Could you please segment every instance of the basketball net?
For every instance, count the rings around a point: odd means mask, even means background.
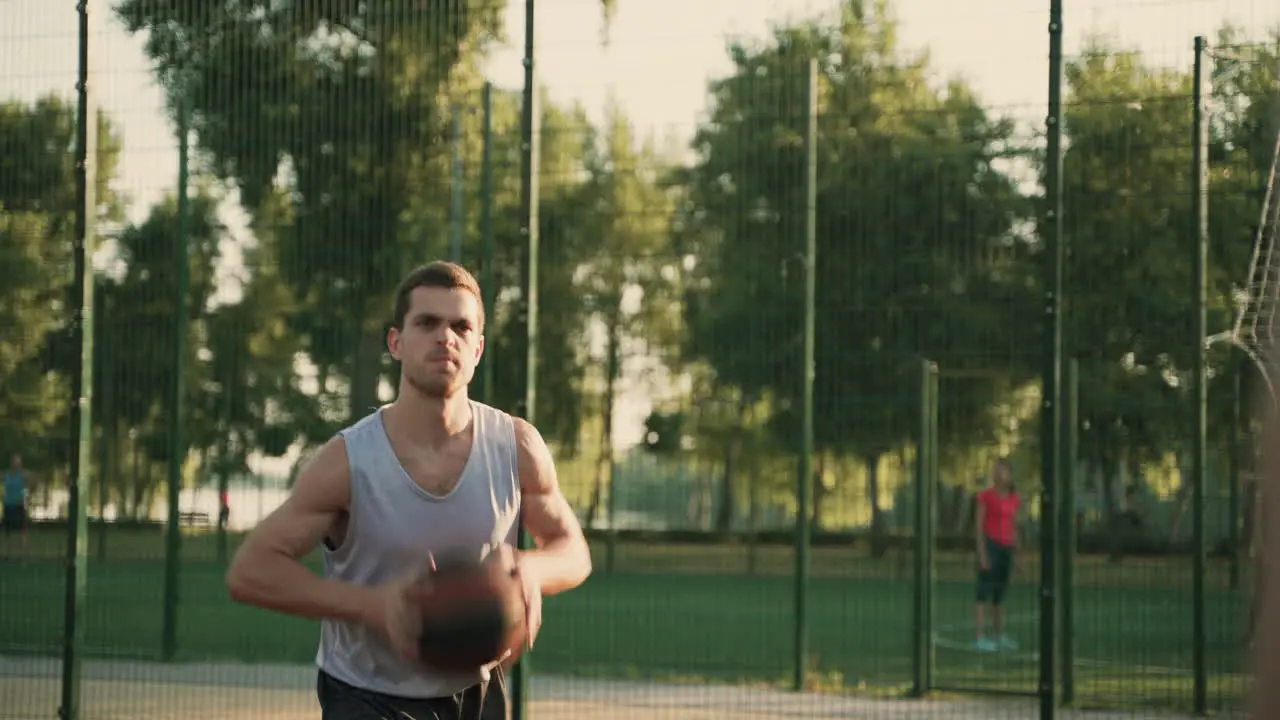
[[[1263,379],[1273,406],[1280,402],[1276,385],[1280,359],[1276,354],[1277,323],[1280,319],[1280,251],[1277,247],[1280,234],[1280,186],[1277,176],[1280,171],[1280,131],[1278,131],[1272,154],[1270,168],[1265,178],[1263,201],[1246,281],[1243,287],[1237,289],[1234,298],[1236,309],[1232,328],[1226,332],[1206,338],[1207,345],[1225,341],[1243,350],[1256,365]],[[1219,57],[1220,65],[1210,82],[1216,82],[1220,77],[1233,74],[1240,66],[1239,59]],[[1280,129],[1280,116],[1275,126]]]
[[[1280,167],[1280,134],[1278,134],[1268,175],[1260,219],[1255,238],[1248,274],[1249,281],[1237,294],[1237,309],[1233,328],[1226,333],[1209,338],[1210,343],[1223,340],[1230,342],[1246,352],[1258,367],[1273,401],[1278,400],[1273,376],[1276,365],[1276,324],[1280,317],[1280,255],[1277,251],[1277,240],[1280,235],[1280,185],[1277,181],[1277,174]]]

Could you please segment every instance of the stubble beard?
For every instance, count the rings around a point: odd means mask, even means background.
[[[436,400],[444,400],[456,394],[467,386],[465,379],[460,373],[455,375],[451,378],[426,374],[420,377],[412,373],[406,373],[405,378],[410,386],[424,398]]]

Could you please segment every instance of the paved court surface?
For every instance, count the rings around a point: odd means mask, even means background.
[[[1033,719],[1038,715],[1033,701],[878,700],[727,686],[695,686],[537,676],[531,682],[530,720],[753,720],[803,718],[814,720],[1014,720]],[[81,720],[319,720],[314,693],[315,670],[309,667],[194,664],[165,665],[135,662],[92,661],[85,663]],[[7,720],[57,720],[61,671],[57,660],[0,657],[0,718]],[[1056,715],[1064,720],[1134,720],[1138,718],[1190,720],[1190,716],[1170,715],[1154,711],[1114,712],[1082,712],[1062,710]]]

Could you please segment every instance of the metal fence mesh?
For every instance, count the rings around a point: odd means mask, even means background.
[[[749,0],[650,1],[544,0],[537,3],[537,425],[554,450],[561,484],[589,534],[596,571],[583,587],[548,600],[526,717],[1032,717],[1049,652],[1057,717],[1161,717],[1241,710],[1252,576],[1253,367],[1226,342],[1207,349],[1205,443],[1194,424],[1198,310],[1212,336],[1229,329],[1256,279],[1247,275],[1280,124],[1280,14],[1269,2],[1068,2],[1063,66],[1064,414],[1055,534],[1044,535],[1043,423],[1050,159],[1045,154],[1048,4]],[[0,718],[254,718],[314,717],[316,624],[231,603],[223,575],[244,534],[284,501],[300,463],[331,434],[393,397],[398,370],[383,348],[392,291],[408,267],[449,257],[474,270],[487,296],[486,351],[471,396],[515,413],[527,412],[522,56],[529,2],[96,0],[84,33],[78,6],[9,0],[0,18],[0,445],[5,463],[5,532],[0,538]],[[974,644],[975,500],[998,458],[1010,458],[1024,513],[999,652]],[[73,279],[78,216],[78,53],[87,44],[96,133],[89,133],[92,312],[79,324],[82,296]],[[82,326],[93,342],[87,437],[73,427]],[[1195,154],[1194,37],[1204,36],[1206,153]],[[1208,223],[1207,302],[1196,303],[1196,220]],[[87,517],[86,552],[71,547],[77,498]],[[1197,215],[1196,173],[1207,173],[1205,214]],[[1044,591],[1055,593],[1056,618],[1042,615]],[[78,614],[75,574],[86,572]]]

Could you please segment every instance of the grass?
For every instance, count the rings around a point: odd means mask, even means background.
[[[536,671],[590,676],[774,684],[785,682],[792,675],[794,603],[790,550],[763,547],[754,554],[741,546],[633,545],[617,547],[610,573],[604,547],[597,548],[597,572],[582,588],[547,600],[545,624],[536,651]],[[1079,558],[1074,596],[1077,697],[1082,705],[1191,706],[1191,598],[1188,560],[1129,560],[1117,565],[1096,558]],[[814,577],[809,587],[808,685],[816,689],[898,694],[909,687],[912,675],[912,588],[909,556],[895,554],[875,560],[852,548],[820,548],[814,552]],[[212,535],[185,537],[178,621],[179,660],[261,663],[310,663],[318,641],[317,624],[228,602]],[[159,651],[163,610],[162,536],[154,532],[116,532],[107,536],[105,560],[93,561],[100,548],[91,542],[85,617],[86,645],[91,655],[154,658]],[[979,655],[970,652],[971,557],[944,554],[939,558],[935,600],[934,682],[940,689],[1033,694],[1038,666],[1034,651]],[[0,542],[0,652],[55,654],[61,642],[63,585],[59,533],[35,533],[24,552],[12,538]],[[1214,563],[1208,589],[1208,641],[1211,701],[1217,707],[1233,707],[1244,688],[1239,678],[1242,596],[1226,587],[1225,568]],[[1036,563],[1023,562],[1009,602],[1010,632],[1026,649],[1036,646]]]

